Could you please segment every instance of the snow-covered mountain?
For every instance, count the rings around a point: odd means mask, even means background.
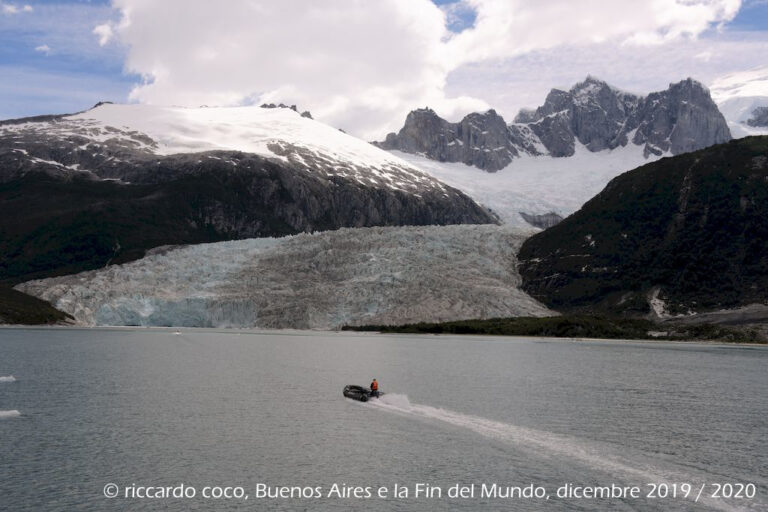
[[[726,122],[704,86],[691,78],[671,85],[666,90],[642,96],[622,91],[594,77],[588,77],[568,90],[551,89],[543,105],[534,110],[522,110],[510,125],[493,110],[468,115],[458,123],[448,123],[430,109],[415,110],[408,115],[404,126],[397,134],[391,133],[378,145],[385,149],[417,154],[443,162],[460,162],[492,172],[502,169],[524,155],[533,156],[569,157],[574,155],[578,143],[593,153],[633,145],[642,147],[645,156],[684,153],[727,141],[731,138]]]
[[[353,227],[389,225],[422,225],[496,222],[494,217],[461,192],[446,185],[398,157],[288,108],[194,108],[102,104],[76,115],[46,116],[0,122],[0,185],[10,192],[0,196],[0,279],[13,281],[74,272],[139,258],[148,249],[162,245],[209,242]]]
[[[575,211],[617,175],[661,157],[691,151],[729,140],[731,136],[726,122],[704,86],[691,78],[671,85],[666,90],[642,96],[622,91],[594,77],[588,77],[568,90],[552,89],[543,105],[534,110],[522,110],[510,125],[494,111],[470,114],[458,123],[447,122],[430,109],[415,110],[408,115],[404,127],[397,133],[391,133],[377,146],[387,149],[444,182],[463,191],[498,214],[505,222],[515,225],[541,225],[540,216],[545,215],[546,225]]]
[[[555,314],[521,291],[516,256],[522,242],[531,232],[497,225],[345,229],[280,238],[266,238],[205,244],[156,251],[137,261],[73,275],[28,282],[16,288],[49,301],[84,325],[131,325],[299,328],[337,328],[343,325],[384,324],[514,316],[542,316]]]
[[[288,108],[231,107],[227,108],[186,108],[102,103],[87,111],[73,115],[40,117],[0,122],[0,147],[29,157],[31,166],[46,165],[59,168],[63,172],[87,173],[99,178],[119,178],[122,170],[134,177],[125,167],[132,168],[138,163],[161,156],[219,151],[235,151],[257,155],[328,177],[332,176],[352,180],[364,185],[407,191],[445,190],[443,185],[396,157],[331,127],[303,116]]]
[[[748,71],[733,73],[720,77],[711,84],[712,95],[719,108],[727,120],[732,133],[735,138],[753,135],[768,135],[768,67],[760,67]]]

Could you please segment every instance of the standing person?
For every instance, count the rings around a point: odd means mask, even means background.
[[[371,382],[370,387],[371,393],[369,394],[373,397],[377,397],[379,396],[378,387],[378,383],[375,377]]]

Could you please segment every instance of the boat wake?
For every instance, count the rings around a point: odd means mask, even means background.
[[[533,429],[431,406],[411,403],[406,395],[388,393],[379,399],[367,402],[372,406],[391,412],[412,417],[441,422],[469,430],[488,438],[540,456],[543,453],[553,456],[566,458],[577,461],[593,469],[624,479],[628,482],[649,483],[680,483],[687,482],[691,484],[718,481],[715,476],[697,471],[692,472],[689,468],[675,465],[667,461],[660,461],[639,452],[634,454],[622,447],[622,455],[612,446]],[[712,499],[701,496],[699,502],[716,509],[725,511],[744,510],[744,502],[736,506],[717,499]],[[751,503],[759,508],[761,504]]]
[[[22,414],[17,410],[0,410],[0,419],[4,419],[18,417]]]
[[[11,375],[12,376],[0,376],[0,383],[16,382],[14,381],[16,381],[15,377]]]

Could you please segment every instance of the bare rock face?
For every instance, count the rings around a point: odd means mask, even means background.
[[[413,110],[407,117],[405,124],[398,134],[390,133],[382,143],[374,143],[383,149],[395,149],[410,153],[421,154],[438,161],[461,162],[493,172],[504,167],[520,154],[519,148],[530,132],[511,131],[502,117],[493,110],[482,113],[472,113],[457,123],[451,123],[441,118],[430,108]]]
[[[422,154],[437,161],[462,162],[492,172],[504,167],[521,154],[538,155],[545,154],[555,157],[568,157],[574,154],[577,141],[592,152],[614,149],[631,143],[642,146],[646,155],[677,154],[692,151],[730,140],[731,136],[727,123],[703,85],[691,79],[670,85],[667,90],[653,93],[645,97],[622,91],[594,77],[589,77],[566,91],[553,88],[542,105],[534,110],[521,110],[512,124],[507,125],[495,111],[470,114],[458,123],[447,122],[430,109],[420,109],[410,113],[403,128],[397,134],[391,133],[378,146],[384,149]]]
[[[546,98],[544,105],[533,111],[522,112],[515,119],[516,123],[526,122],[540,139],[551,155],[557,157],[573,155],[576,139],[593,152],[618,147],[627,143],[625,120],[635,124],[640,97],[620,91],[597,79],[588,77],[585,81],[577,84],[568,91],[553,89]]]
[[[532,214],[520,211],[519,213],[526,222],[535,227],[546,229],[556,225],[563,220],[562,216],[554,212],[550,212],[543,214]]]
[[[645,144],[647,153],[661,154],[667,151],[674,155],[693,151],[730,140],[731,136],[727,123],[710,96],[709,91],[699,83],[691,79],[673,84],[665,91],[650,94],[642,101],[640,121],[633,143],[638,144]]]
[[[750,119],[746,121],[749,126],[756,127],[768,127],[768,107],[758,107],[753,111]]]
[[[286,108],[294,111],[295,112],[299,113],[299,111],[296,105],[288,105],[281,103],[277,104],[271,103],[265,103],[259,106],[262,108],[266,108],[270,109],[277,108]],[[304,111],[300,113],[301,116],[306,118],[313,119],[312,114],[308,111]]]

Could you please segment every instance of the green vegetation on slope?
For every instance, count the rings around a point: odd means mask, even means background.
[[[69,315],[54,308],[47,302],[9,288],[0,286],[0,324],[48,324],[63,323],[73,319]]]
[[[604,190],[563,222],[532,237],[523,244],[519,256],[524,290],[553,309],[569,312],[591,312],[615,314],[644,314],[649,312],[648,296],[657,291],[669,312],[703,311],[768,301],[768,137],[749,137],[694,152],[660,160],[623,174],[611,181]]]
[[[645,319],[603,317],[583,315],[567,315],[562,316],[538,318],[534,317],[501,318],[482,320],[468,320],[438,323],[421,323],[392,326],[388,325],[347,326],[341,330],[360,331],[374,331],[386,333],[455,334],[498,335],[544,337],[620,339],[635,340],[651,339],[662,340],[714,340],[728,342],[740,342],[761,343],[765,341],[755,332],[738,330],[711,324],[679,325],[657,324]]]
[[[244,235],[283,235],[295,232],[264,207],[250,204],[246,186],[240,175],[188,175],[169,183],[125,185],[109,181],[95,181],[83,177],[61,180],[38,173],[29,173],[20,179],[0,184],[0,281],[11,285],[31,279],[74,273],[101,267],[109,263],[121,263],[142,257],[147,249],[163,245],[212,242],[241,237],[235,219],[225,224],[226,212],[237,212],[231,216],[243,224],[251,223],[252,231]]]

